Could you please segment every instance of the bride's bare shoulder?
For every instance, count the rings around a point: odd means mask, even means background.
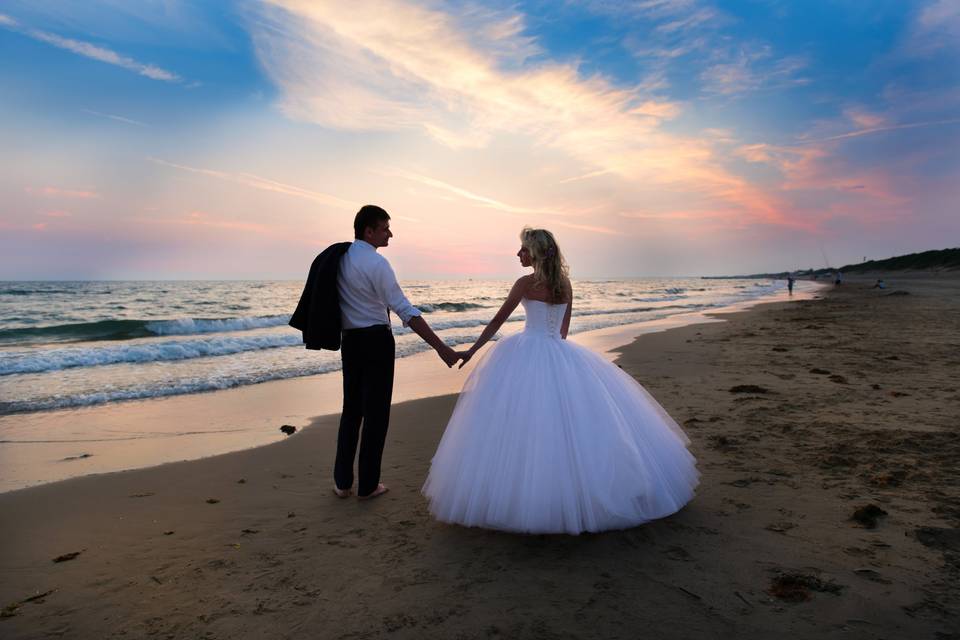
[[[525,292],[531,288],[535,281],[533,274],[527,274],[517,279],[514,285],[514,289],[519,289]]]

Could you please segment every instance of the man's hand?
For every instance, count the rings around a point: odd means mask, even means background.
[[[440,357],[449,368],[453,366],[460,359],[460,355],[450,347],[444,344],[442,347],[437,350]]]

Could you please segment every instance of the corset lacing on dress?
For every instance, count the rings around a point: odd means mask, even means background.
[[[561,338],[560,329],[563,317],[566,311],[567,303],[553,304],[537,300],[523,298],[522,303],[526,312],[525,332],[543,334],[553,338]]]

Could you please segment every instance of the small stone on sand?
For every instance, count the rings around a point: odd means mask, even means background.
[[[825,582],[813,575],[797,573],[783,573],[774,577],[768,590],[769,594],[779,599],[791,602],[801,602],[810,600],[812,596],[811,591],[825,592],[839,594],[843,587],[831,582]]]
[[[735,385],[729,389],[729,393],[756,393],[763,394],[770,393],[770,391],[762,386],[749,384],[751,385]]]
[[[852,515],[852,519],[860,524],[865,528],[871,529],[876,528],[879,518],[887,515],[887,512],[876,505],[869,504],[857,509]]]

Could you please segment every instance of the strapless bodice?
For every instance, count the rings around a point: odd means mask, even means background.
[[[522,297],[521,303],[525,309],[526,319],[524,331],[528,333],[536,333],[559,338],[564,315],[567,307],[567,303],[554,304]]]

